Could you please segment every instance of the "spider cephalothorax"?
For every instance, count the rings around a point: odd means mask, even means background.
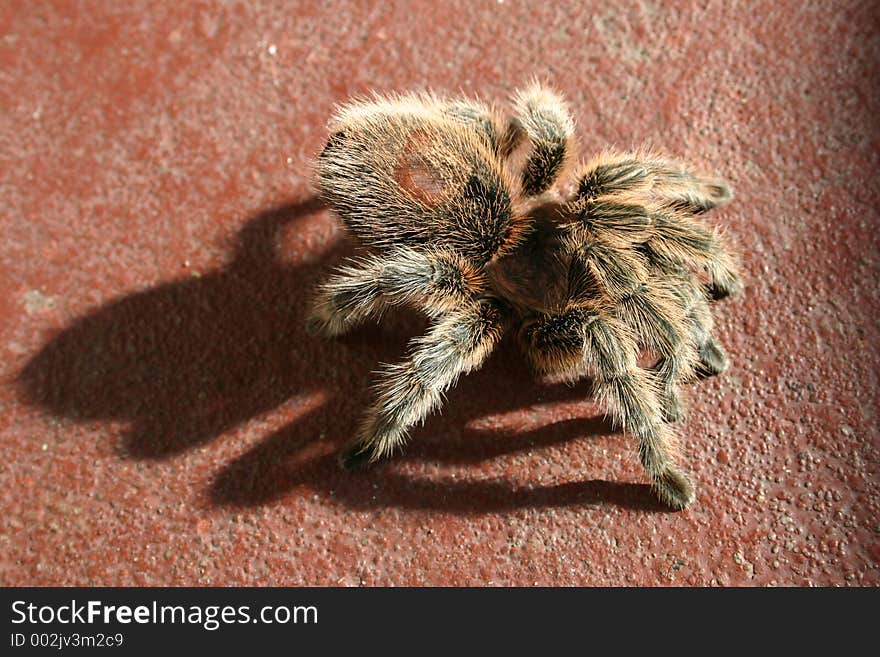
[[[699,375],[719,374],[727,365],[723,349],[713,337],[709,300],[729,295],[741,288],[732,253],[721,234],[698,219],[699,215],[731,198],[724,183],[694,174],[677,163],[648,152],[604,153],[585,165],[574,166],[574,126],[561,96],[538,83],[514,96],[514,117],[508,120],[480,101],[417,95],[372,98],[341,107],[330,124],[330,138],[316,165],[322,195],[368,251],[338,270],[320,289],[308,327],[332,337],[395,304],[411,304],[428,314],[434,322],[427,334],[412,341],[407,359],[382,371],[376,400],[341,460],[348,467],[385,458],[404,443],[408,429],[435,409],[459,376],[481,366],[507,327],[517,328],[521,346],[538,373],[571,381],[590,374],[595,394],[618,425],[638,439],[639,455],[661,500],[680,509],[694,501],[693,486],[675,463],[676,434],[669,423],[683,417],[679,386]],[[646,352],[654,355],[651,367],[640,367],[638,356]]]

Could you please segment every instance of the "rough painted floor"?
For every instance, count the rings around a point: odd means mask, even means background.
[[[183,2],[5,2],[0,10],[0,368],[0,472],[0,583],[10,585],[308,584],[393,585],[877,585],[880,581],[878,382],[880,96],[880,20],[875,2],[579,2],[570,4],[507,1],[451,3]],[[350,437],[369,398],[369,374],[380,361],[394,361],[425,321],[405,313],[334,343],[308,338],[301,327],[311,286],[350,249],[329,213],[311,199],[308,165],[325,140],[325,122],[335,102],[372,90],[463,90],[500,100],[535,74],[556,84],[572,101],[582,152],[649,143],[727,177],[736,189],[735,203],[714,216],[743,247],[746,294],[716,306],[718,331],[733,360],[728,373],[692,388],[690,417],[683,426],[685,462],[699,487],[697,503],[685,513],[667,513],[653,501],[629,438],[611,431],[582,387],[557,387],[535,384],[513,344],[506,343],[483,371],[461,381],[442,413],[417,432],[405,457],[364,475],[344,475],[333,454]]]

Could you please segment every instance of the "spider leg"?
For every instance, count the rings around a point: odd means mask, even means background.
[[[682,266],[705,270],[709,275],[709,282],[706,287],[706,294],[713,300],[723,298],[740,291],[742,286],[733,252],[720,231],[703,226],[697,219],[669,206],[653,209],[652,216],[654,231],[652,236],[641,248],[653,265],[661,268],[678,267]]]
[[[614,315],[628,327],[640,348],[650,350],[661,358],[652,372],[660,384],[659,393],[664,416],[667,421],[677,421],[685,416],[678,385],[691,375],[697,359],[684,313],[673,286],[668,286],[651,271],[644,257],[626,246],[626,235],[635,240],[638,233],[645,230],[647,215],[643,207],[623,203],[607,202],[586,207],[581,215],[582,225],[571,224],[565,246],[572,257],[569,269],[569,299],[576,304],[589,303],[589,299],[604,298],[612,302]],[[624,235],[623,244],[614,243]]]
[[[610,209],[617,208],[617,213],[624,216],[623,226],[636,227],[642,224],[645,239],[640,248],[654,266],[663,269],[685,266],[706,270],[711,278],[706,290],[711,299],[719,299],[737,292],[742,288],[733,251],[720,231],[706,226],[695,216],[730,200],[731,195],[724,183],[696,176],[688,172],[682,165],[642,153],[604,153],[582,168],[578,181],[578,199],[572,206],[582,222],[591,222],[596,214],[607,222]],[[639,241],[633,233],[627,237],[636,245]],[[646,217],[645,222],[633,222],[632,217]]]
[[[651,272],[650,265],[645,256],[631,247],[650,237],[651,221],[645,206],[607,195],[596,199],[581,199],[571,207],[575,219],[564,227],[563,248],[570,257],[568,288],[570,303],[575,307],[546,325],[551,333],[557,325],[566,327],[580,320],[584,362],[595,367],[594,389],[617,423],[638,439],[640,456],[659,496],[673,507],[684,508],[694,500],[693,486],[674,464],[676,434],[663,421],[681,416],[678,383],[692,368],[696,359],[683,315],[673,296]],[[636,365],[640,345],[655,350],[664,360],[661,368],[649,373]],[[573,348],[557,349],[555,361],[574,374]],[[529,336],[533,345],[552,344],[549,337],[536,330]],[[596,309],[594,299],[605,299],[611,308]]]
[[[594,389],[597,397],[609,410],[614,421],[638,440],[640,460],[651,478],[655,491],[664,502],[676,508],[685,508],[693,502],[695,496],[693,487],[686,475],[679,470],[675,463],[677,437],[670,425],[664,423],[661,401],[653,378],[636,364],[637,347],[634,339],[623,324],[611,316],[596,312],[584,325],[584,349],[586,361],[596,367]]]
[[[646,192],[681,210],[695,214],[699,214],[730,201],[733,196],[724,182],[692,174],[683,164],[662,158],[649,152],[638,152],[620,153],[606,150],[581,167],[578,176],[578,196],[587,199],[612,194]]]
[[[421,421],[439,405],[445,391],[456,383],[459,376],[478,368],[496,345],[502,330],[503,312],[496,302],[489,299],[482,300],[453,312],[439,319],[426,335],[410,342],[410,356],[401,363],[387,367],[382,374],[377,389],[377,399],[361,425],[356,440],[342,453],[341,462],[344,467],[351,468],[386,457],[405,442],[409,428]]]
[[[679,470],[674,461],[677,441],[676,433],[664,422],[662,404],[656,378],[636,364],[637,342],[629,328],[606,310],[587,307],[574,307],[554,316],[543,316],[532,321],[523,328],[521,339],[532,362],[544,372],[551,372],[571,380],[584,373],[585,367],[593,370],[593,387],[597,398],[607,410],[615,423],[638,440],[640,460],[649,474],[656,492],[665,503],[677,508],[686,508],[694,499],[694,489],[687,477]]]
[[[586,310],[575,307],[558,314],[543,314],[529,319],[522,324],[518,336],[521,348],[530,361],[535,370],[544,375],[570,383],[587,374],[583,356],[583,326],[589,315]]]
[[[673,295],[654,279],[647,283],[639,285],[618,301],[614,309],[616,315],[633,333],[639,347],[649,350],[660,357],[652,371],[659,385],[658,394],[665,422],[674,422],[684,419],[685,412],[680,393],[680,383],[692,377],[698,358],[690,332],[691,326]]]
[[[722,373],[727,367],[727,357],[723,347],[712,334],[713,320],[708,302],[693,274],[687,272],[677,283],[676,289],[680,290],[680,303],[685,316],[690,338],[696,350],[698,360],[694,371],[697,376],[704,378]]]
[[[384,257],[369,255],[342,267],[320,287],[307,326],[310,333],[331,337],[339,335],[370,317],[380,315],[388,305],[411,304],[434,316],[444,313],[472,300],[474,294],[484,286],[481,274],[454,252],[442,249],[427,249],[419,251],[401,247]]]
[[[711,334],[712,318],[708,303],[692,273],[686,271],[666,275],[665,283],[670,286],[671,294],[686,328],[686,336],[675,349],[665,352],[658,350],[660,357],[653,369],[661,385],[660,396],[666,421],[676,421],[684,418],[684,410],[681,400],[680,385],[696,377],[703,378],[721,373],[727,368],[727,359],[723,348]]]
[[[536,82],[514,96],[515,117],[509,130],[513,134],[521,131],[530,143],[530,151],[522,173],[522,183],[524,194],[532,196],[540,194],[548,190],[556,181],[569,164],[574,154],[575,147],[573,138],[574,124],[565,103],[559,94]],[[515,136],[508,139],[515,144]]]
[[[708,327],[699,320],[699,315],[689,315],[692,332],[698,350],[699,362],[694,372],[703,379],[721,374],[727,369],[728,361],[726,353],[723,347],[709,331]],[[705,299],[700,299],[700,303],[708,308]]]

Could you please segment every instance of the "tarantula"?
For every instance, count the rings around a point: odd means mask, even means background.
[[[330,137],[315,166],[322,196],[367,251],[342,267],[321,286],[307,325],[310,332],[334,337],[392,305],[411,304],[434,320],[426,335],[411,340],[407,359],[381,371],[376,400],[340,460],[348,468],[378,461],[404,444],[408,429],[432,412],[459,376],[480,367],[509,326],[518,326],[518,342],[539,374],[569,382],[590,374],[594,393],[617,425],[638,439],[639,455],[659,498],[674,508],[686,508],[694,499],[694,487],[676,464],[676,434],[669,423],[684,417],[679,385],[697,377],[722,373],[727,363],[725,351],[713,336],[709,302],[741,289],[733,252],[720,231],[706,226],[697,216],[732,198],[724,182],[694,174],[680,164],[645,150],[631,153],[605,152],[586,164],[575,165],[574,124],[561,95],[537,82],[513,96],[513,119],[478,100],[418,94],[373,97],[340,107],[329,124]]]

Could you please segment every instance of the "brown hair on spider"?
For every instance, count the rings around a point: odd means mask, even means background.
[[[719,230],[705,224],[701,215],[732,198],[727,186],[647,150],[602,153],[585,164],[575,164],[574,123],[560,94],[537,82],[514,95],[512,118],[473,98],[446,99],[430,94],[376,96],[340,107],[331,121],[329,141],[316,162],[321,195],[365,248],[363,255],[343,265],[320,288],[308,325],[313,332],[335,337],[393,305],[407,304],[423,311],[434,321],[426,335],[412,339],[406,359],[381,371],[375,401],[340,461],[351,468],[387,457],[404,444],[408,430],[439,406],[444,392],[462,375],[480,367],[507,328],[516,328],[523,352],[539,374],[569,381],[592,375],[594,392],[615,423],[637,439],[639,456],[659,497],[671,507],[684,508],[694,502],[694,486],[677,464],[677,434],[671,423],[682,418],[681,384],[725,370],[725,352],[713,335],[709,302],[741,289],[734,252]],[[638,358],[643,351],[656,355],[654,365],[641,367]]]

